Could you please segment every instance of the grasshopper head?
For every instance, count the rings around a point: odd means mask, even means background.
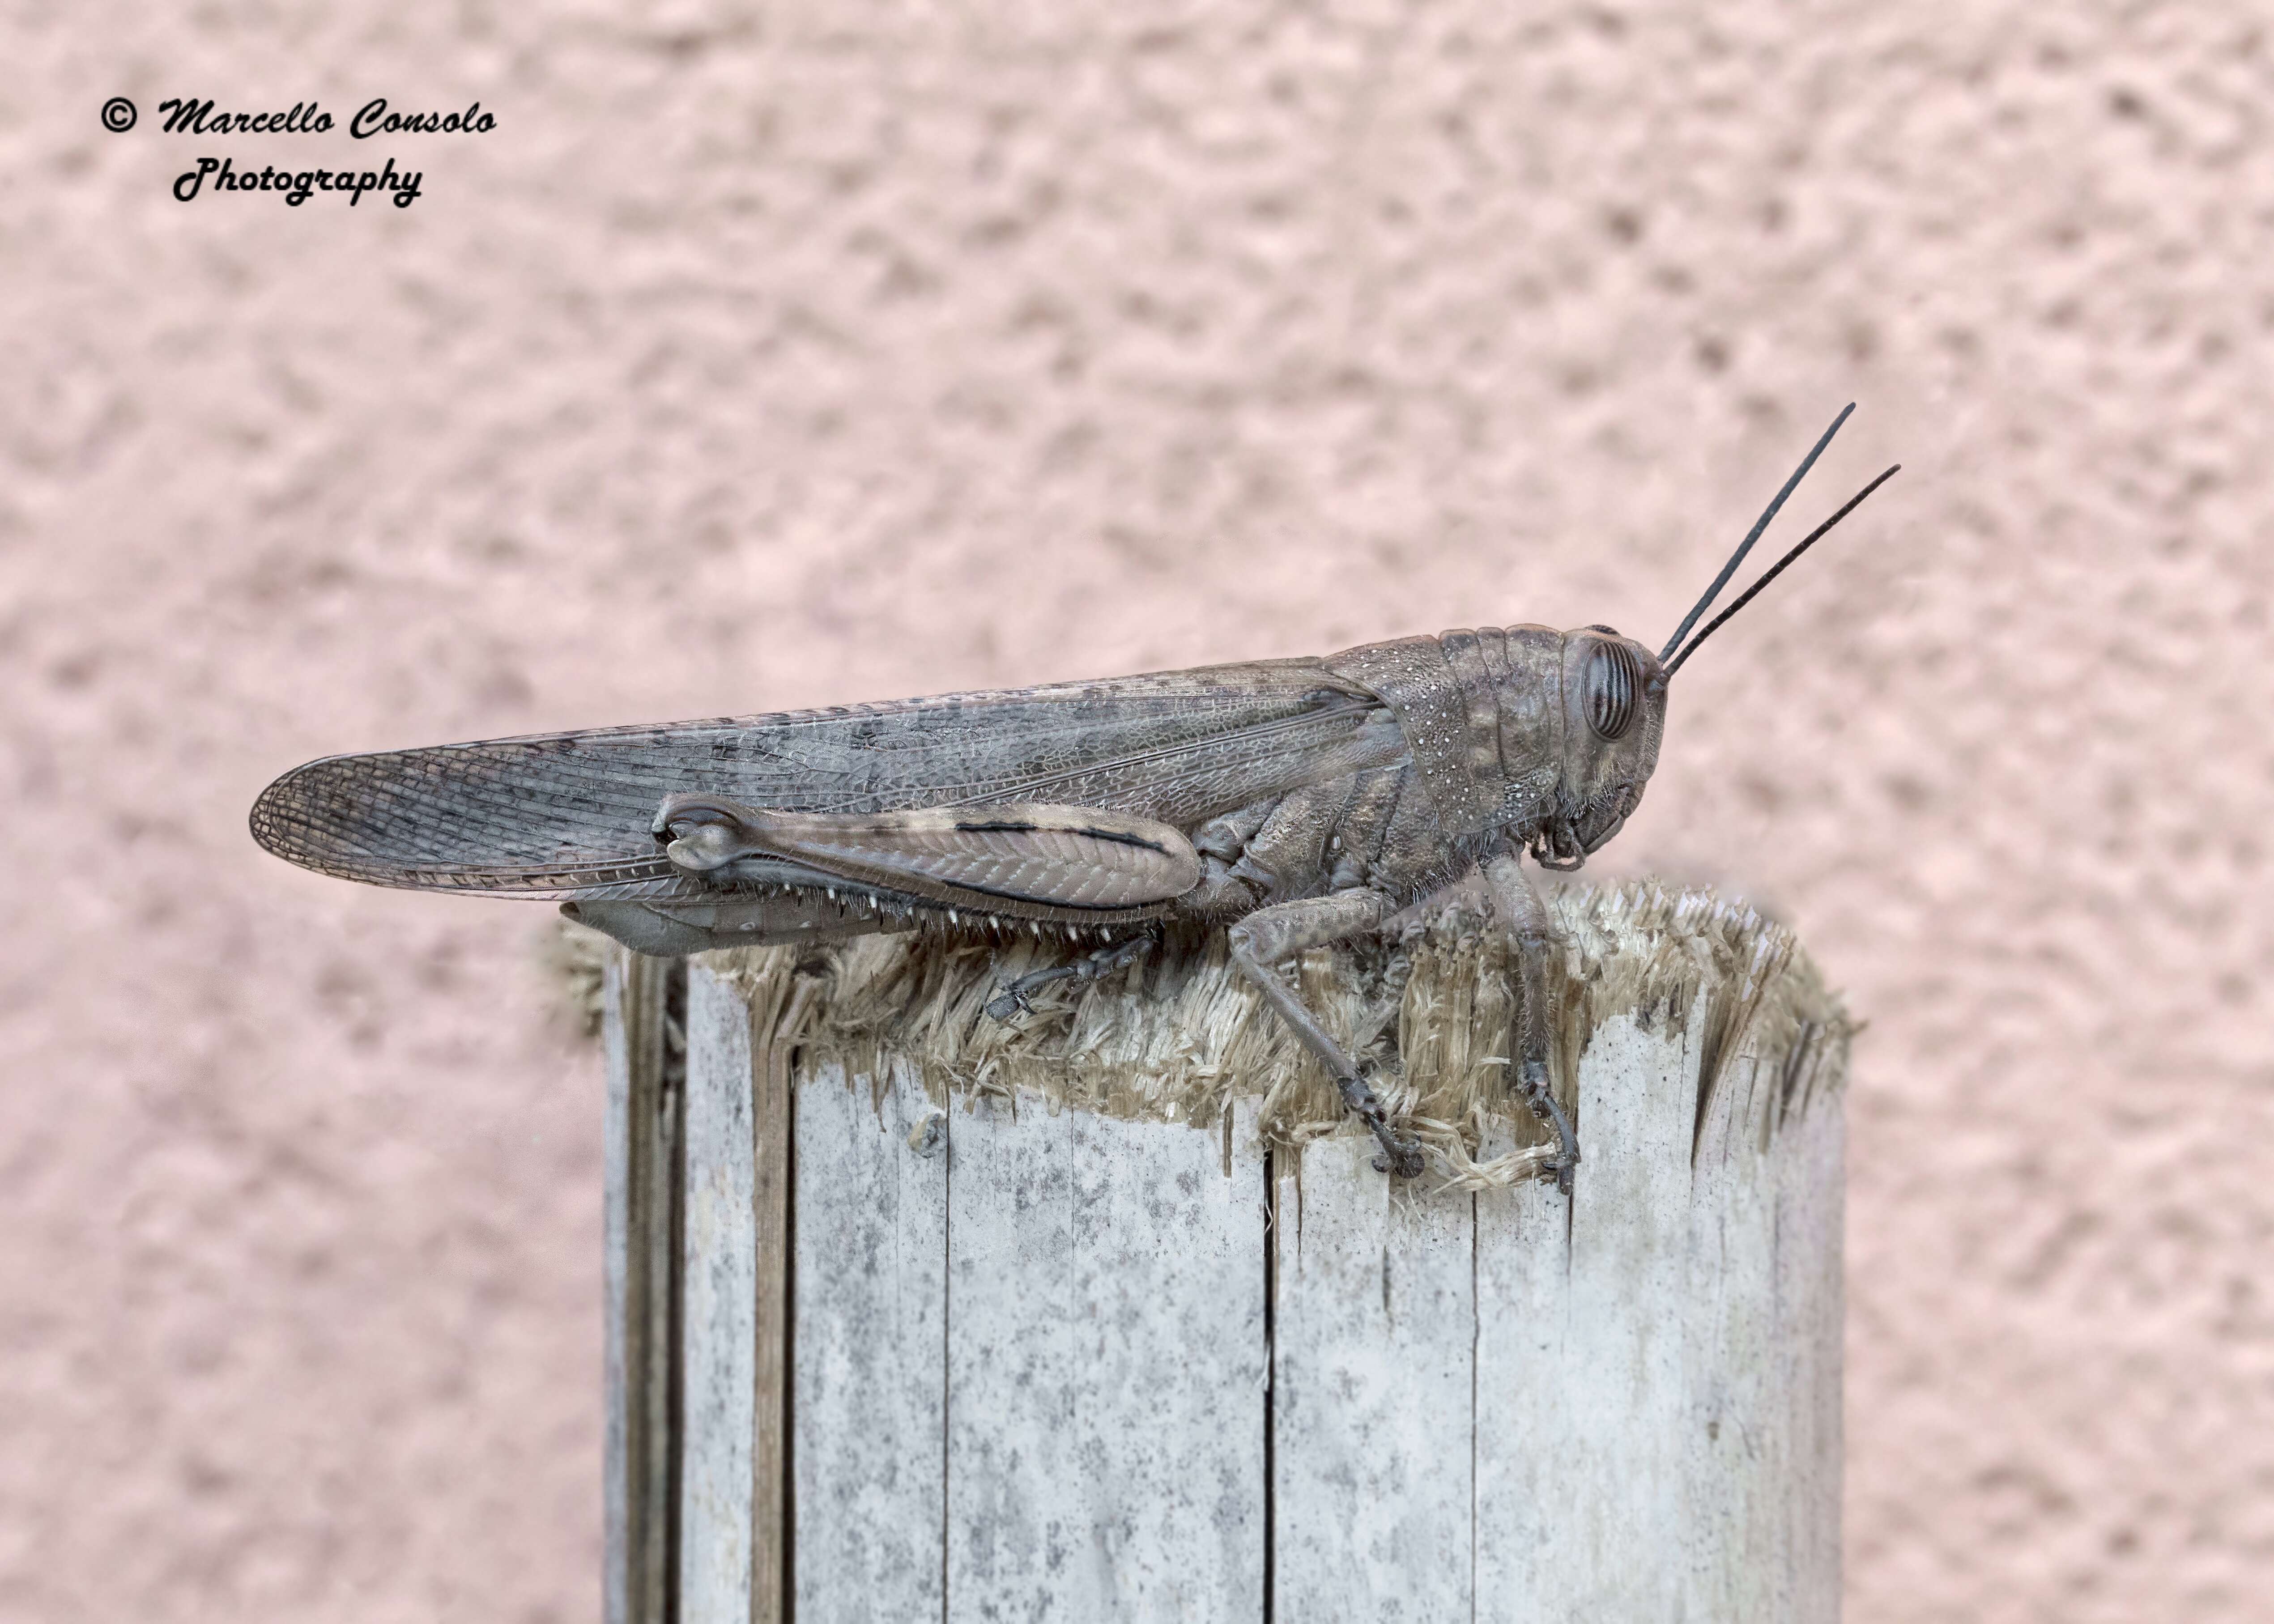
[[[1565,632],[1562,638],[1562,754],[1554,808],[1532,838],[1532,852],[1544,868],[1574,869],[1615,835],[1638,804],[1656,763],[1663,728],[1668,682],[1658,658],[1643,644],[1599,624]]]

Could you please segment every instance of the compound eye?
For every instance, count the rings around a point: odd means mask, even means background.
[[[1625,643],[1600,643],[1596,645],[1587,663],[1584,681],[1586,716],[1591,729],[1607,741],[1616,741],[1630,730],[1639,711],[1643,676],[1639,658]]]

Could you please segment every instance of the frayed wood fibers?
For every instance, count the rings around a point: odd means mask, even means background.
[[[1038,991],[1032,1013],[998,1022],[983,1010],[1005,981],[1065,959],[1077,950],[1034,941],[877,936],[828,948],[727,950],[704,960],[742,987],[758,1014],[757,1043],[789,1047],[800,1083],[832,1064],[875,1084],[906,1064],[940,1107],[990,1095],[1018,1109],[1080,1109],[1225,1132],[1234,1101],[1259,1098],[1258,1129],[1267,1144],[1291,1151],[1322,1135],[1352,1131],[1331,1080],[1227,963],[1222,932],[1166,941],[1139,965],[1093,984],[1063,980]],[[1701,1101],[1732,1086],[1745,1091],[1735,1103],[1765,1146],[1781,1124],[1841,1085],[1851,1026],[1790,932],[1742,906],[1645,882],[1611,890],[1569,887],[1547,898],[1562,952],[1551,982],[1556,1090],[1569,1108],[1578,1056],[1604,1022],[1625,1015],[1645,1027],[1673,1020],[1698,1049]],[[1457,891],[1394,930],[1306,954],[1299,971],[1303,997],[1356,1057],[1377,1093],[1426,1147],[1434,1183],[1459,1189],[1499,1187],[1538,1174],[1550,1155],[1546,1132],[1503,1086],[1517,989],[1506,943],[1480,891]]]

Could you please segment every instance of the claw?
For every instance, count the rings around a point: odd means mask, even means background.
[[[1336,1082],[1347,1108],[1365,1123],[1376,1138],[1382,1154],[1373,1160],[1374,1169],[1404,1178],[1418,1177],[1427,1165],[1418,1142],[1397,1135],[1377,1096],[1364,1080],[1353,1075],[1338,1078]]]
[[[1419,1146],[1412,1141],[1384,1139],[1384,1153],[1372,1159],[1372,1165],[1376,1171],[1406,1179],[1418,1178],[1426,1169],[1425,1158]]]
[[[1561,1193],[1570,1195],[1573,1187],[1574,1170],[1581,1157],[1576,1134],[1550,1087],[1545,1065],[1537,1062],[1527,1062],[1519,1071],[1517,1091],[1533,1111],[1555,1133],[1558,1147],[1556,1157],[1548,1163]]]
[[[984,1005],[984,1013],[998,1021],[1008,1021],[1016,1014],[1032,1012],[1033,1007],[1023,988],[1014,982],[1005,987]]]

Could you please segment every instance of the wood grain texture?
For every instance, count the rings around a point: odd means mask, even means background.
[[[1251,1139],[1227,1153],[1223,1133],[990,1103],[969,1116],[950,1116],[946,1617],[952,1620],[1135,1620],[1259,1618],[1262,1605],[1264,1391],[1261,1154]]]
[[[1585,1154],[1567,1214],[1532,1188],[1479,1203],[1478,1456],[1481,1466],[1476,1536],[1481,1616],[1510,1619],[1676,1618],[1697,1533],[1683,1522],[1683,1306],[1693,1094],[1682,1086],[1683,1035],[1642,1034],[1623,1017],[1597,1030],[1579,1068],[1579,1117]]]
[[[1765,1132],[1788,1079],[1741,1060],[1698,1111],[1698,1087],[1706,999],[1683,1021],[1616,1017],[1598,1029],[1579,1066],[1580,1111],[1588,1148],[1569,1211],[1541,1185],[1480,1193],[1477,1202],[1477,1618],[1512,1623],[1634,1617],[1823,1621],[1839,1617],[1841,1317],[1839,1188],[1841,1127],[1836,1108],[1791,1116]]]
[[[1773,1282],[1779,1322],[1769,1350],[1773,1356],[1770,1417],[1784,1425],[1787,1448],[1779,1521],[1784,1531],[1782,1554],[1795,1583],[1789,1616],[1803,1620],[1837,1620],[1842,1610],[1845,1333],[1846,1118],[1837,1106],[1813,1105],[1796,1119],[1783,1107],[1774,1163],[1776,1201]],[[1826,1086],[1821,1076],[1808,1079],[1811,1088]]]
[[[678,1615],[684,1624],[745,1624],[753,1618],[756,1409],[758,1243],[749,1011],[740,992],[697,963],[689,969],[683,1315],[683,1380]]]
[[[794,1116],[790,1066],[796,1010],[812,993],[812,983],[802,977],[769,982],[745,1008],[745,1030],[749,1048],[751,1240],[751,1446],[749,1624],[787,1624],[791,1607],[790,1461],[789,1396]],[[740,1003],[739,990],[721,982],[720,994]]]
[[[801,1624],[864,1624],[871,1619],[938,1619],[945,1589],[947,1197],[947,1123],[904,1070],[877,1086],[832,1067],[807,1080],[796,1092],[794,1442],[795,1617]]]
[[[1472,1355],[1474,1330],[1471,1195],[1397,1189],[1372,1166],[1374,1142],[1340,1136],[1310,1147],[1298,1178],[1283,1179],[1278,1189],[1274,1375],[1276,1617],[1287,1620],[1416,1621],[1467,1618],[1471,1608]]]
[[[602,992],[606,1084],[604,1235],[605,1384],[603,1614],[606,1624],[664,1624],[671,1584],[671,1402],[676,1352],[674,1303],[677,1184],[682,1069],[671,1065],[669,999],[678,966],[611,946],[604,961]]]

